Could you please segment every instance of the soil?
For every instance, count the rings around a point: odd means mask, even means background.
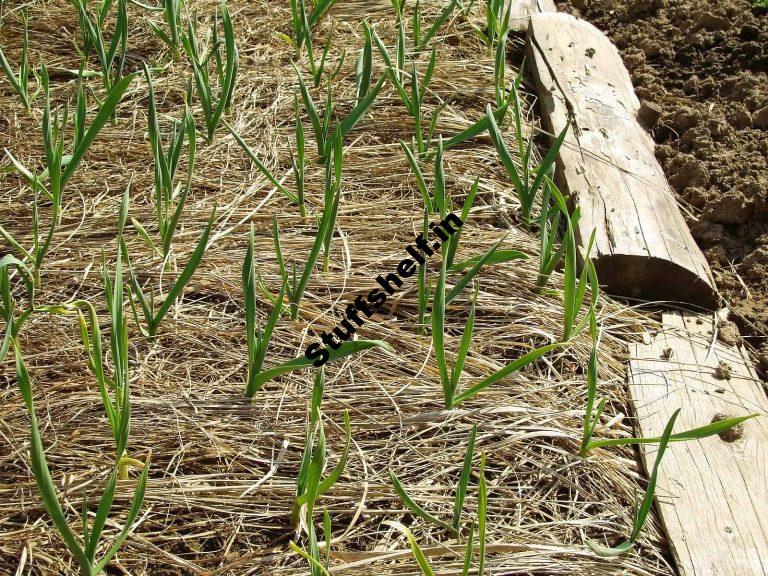
[[[709,260],[719,288],[731,309],[731,317],[768,360],[768,153],[768,9],[754,7],[750,0],[727,0],[715,3],[692,0],[635,0],[557,1],[558,9],[586,19],[608,34],[620,51],[631,74],[639,98],[660,107],[662,114],[651,130],[657,145],[656,154],[685,210],[692,233]]]

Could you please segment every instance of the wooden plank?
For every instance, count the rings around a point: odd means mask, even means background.
[[[544,127],[552,133],[559,133],[571,118],[572,127],[558,159],[558,178],[561,185],[581,207],[582,216],[578,228],[579,241],[583,247],[594,229],[596,233],[596,250],[593,255],[600,279],[611,293],[650,300],[675,300],[714,309],[717,303],[716,291],[707,262],[692,237],[654,153],[654,143],[635,118],[640,106],[627,71],[616,49],[607,37],[590,24],[566,14],[532,14],[528,37],[528,49],[541,104]]]
[[[709,576],[768,575],[768,419],[768,400],[744,350],[712,342],[714,318],[706,315],[670,313],[663,316],[663,330],[645,344],[631,344],[628,381],[637,422],[637,432],[644,436],[659,436],[675,409],[682,408],[674,430],[680,431],[707,424],[717,418],[759,413],[763,415],[745,423],[738,438],[722,439],[716,436],[702,440],[670,444],[660,468],[657,490],[657,508],[681,576]],[[641,451],[646,471],[652,467],[657,446],[647,445]],[[726,372],[730,372],[730,379],[722,379]]]
[[[505,8],[509,7],[511,1],[510,24],[510,29],[517,32],[524,32],[528,29],[530,18],[532,14],[548,12],[556,12],[556,7],[553,0],[507,0],[505,4]]]

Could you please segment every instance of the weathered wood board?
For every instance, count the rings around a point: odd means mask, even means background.
[[[672,300],[712,308],[716,307],[717,295],[707,262],[692,237],[663,172],[654,154],[654,145],[649,135],[637,122],[636,115],[640,107],[628,73],[615,47],[605,35],[589,23],[561,13],[532,14],[528,35],[528,50],[541,104],[544,127],[554,134],[560,133],[570,119],[571,127],[558,159],[558,182],[580,207],[582,216],[577,231],[581,245],[585,246],[592,232],[596,229],[596,249],[592,254],[601,282],[613,294],[650,300]]]
[[[711,423],[712,419],[758,413],[762,415],[745,423],[740,437],[724,440],[717,436],[701,440],[670,444],[661,464],[657,487],[657,508],[681,576],[756,576],[768,574],[768,413],[768,400],[744,350],[713,342],[714,317],[705,315],[669,313],[663,319],[664,330],[643,344],[630,344],[629,385],[639,435],[659,437],[673,412],[682,408],[675,427],[677,432]],[[657,445],[644,445],[642,455],[647,472],[653,466]],[[728,370],[731,379],[722,378]]]
[[[506,0],[505,9],[511,4],[510,21],[510,29],[519,32],[524,32],[528,29],[530,17],[533,14],[547,12],[556,12],[556,7],[553,0]]]

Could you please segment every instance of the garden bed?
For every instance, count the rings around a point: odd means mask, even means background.
[[[419,574],[407,540],[386,521],[408,524],[438,573],[461,573],[464,547],[442,530],[408,511],[393,487],[389,472],[393,470],[414,498],[439,518],[450,518],[470,432],[477,423],[476,464],[484,452],[488,501],[486,567],[490,574],[673,575],[663,536],[653,514],[633,552],[611,560],[594,555],[585,539],[614,544],[629,534],[636,500],[646,484],[632,448],[595,449],[586,459],[579,456],[586,398],[586,368],[593,345],[588,332],[449,411],[445,409],[431,338],[419,332],[416,279],[357,331],[360,338],[385,340],[396,350],[390,355],[377,348],[326,366],[323,404],[330,470],[343,455],[345,411],[349,414],[352,440],[347,465],[339,481],[317,503],[332,519],[331,572],[335,574]],[[251,400],[243,397],[248,361],[241,276],[250,223],[255,226],[254,263],[268,291],[275,295],[282,284],[272,237],[272,219],[277,215],[283,254],[303,262],[313,243],[322,206],[325,167],[315,156],[307,117],[306,219],[253,165],[234,138],[221,127],[211,143],[200,142],[190,193],[173,245],[171,266],[165,266],[128,221],[125,244],[142,282],[167,288],[190,257],[215,205],[218,209],[206,255],[153,341],[142,337],[132,316],[129,320],[129,367],[132,396],[130,455],[141,459],[152,450],[146,496],[132,534],[106,571],[111,574],[309,574],[307,562],[288,547],[291,539],[307,546],[306,527],[297,530],[291,522],[315,372],[303,369],[269,382]],[[376,276],[393,270],[422,227],[423,201],[399,141],[410,141],[414,124],[389,81],[366,116],[345,139],[341,198],[328,271],[313,273],[296,320],[278,320],[265,368],[303,355],[308,343],[340,323],[347,303],[373,289]],[[474,333],[462,380],[463,389],[538,346],[559,341],[564,323],[560,291],[536,289],[540,239],[518,219],[518,200],[486,133],[445,152],[445,186],[460,207],[479,175],[478,197],[464,227],[458,259],[480,255],[508,233],[503,245],[531,258],[487,267],[480,276]],[[140,75],[126,92],[114,123],[106,125],[68,186],[61,223],[44,266],[37,304],[91,300],[107,326],[101,262],[114,274],[118,250],[118,215],[124,191],[130,186],[129,215],[155,233],[152,157],[147,136],[147,82]],[[26,320],[18,339],[29,369],[46,456],[65,513],[75,527],[85,493],[92,512],[114,464],[113,438],[82,344],[76,316],[39,313]],[[229,3],[240,53],[239,75],[227,120],[285,185],[294,186],[288,142],[294,136],[294,98],[299,89],[292,63],[293,50],[275,32],[292,35],[290,9],[260,1]],[[74,575],[77,568],[41,504],[29,460],[29,421],[10,356],[0,366],[0,573]],[[471,27],[484,25],[480,4],[467,16],[452,16],[433,38],[438,63],[423,107],[426,118],[444,104],[436,132],[449,138],[481,118],[494,98],[494,58]],[[633,431],[624,379],[626,344],[655,321],[601,295],[598,305],[600,392],[609,399],[595,435],[628,438]],[[397,42],[392,9],[388,2],[342,2],[313,32],[317,47],[334,31],[329,70],[348,52],[333,91],[338,115],[349,112],[355,95],[355,59],[364,41],[362,21],[366,17],[389,48]],[[51,71],[53,101],[63,103],[77,91],[76,15],[70,4],[37,2],[30,4],[31,63],[42,57]],[[179,116],[192,72],[186,58],[173,62],[146,23],[150,18],[162,26],[161,17],[131,3],[127,71],[149,62],[162,126]],[[41,167],[40,107],[28,114],[5,82],[0,97],[6,148],[26,165]],[[30,240],[30,189],[7,169],[0,180],[2,225],[15,236]],[[446,331],[449,350],[456,350],[472,303],[469,289],[451,304]],[[18,10],[5,15],[0,37],[11,61],[18,62],[22,25]],[[106,536],[118,534],[139,474],[121,482]],[[463,516],[470,521],[478,516],[478,473],[474,466]],[[525,133],[536,133],[535,97],[525,79]],[[200,35],[206,33],[216,2],[188,2],[200,16]],[[508,79],[523,55],[523,38],[514,38],[508,47]],[[433,22],[443,6],[423,2],[424,22]],[[262,326],[273,306],[261,297],[256,320]],[[374,49],[374,81],[386,72]],[[419,56],[419,71],[426,70],[429,51]],[[426,180],[433,185],[430,162],[423,163]],[[552,286],[563,285],[561,270],[553,273]],[[88,85],[101,95],[98,78]],[[305,57],[297,65],[308,76]],[[439,262],[431,262],[433,284]]]

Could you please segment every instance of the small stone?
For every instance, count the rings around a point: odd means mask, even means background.
[[[596,52],[596,50],[595,49],[590,47],[585,51],[585,55],[590,58],[593,58]]]
[[[638,122],[647,130],[652,129],[656,124],[661,116],[663,111],[660,105],[646,100],[642,100],[640,108],[638,111],[637,116]]]

